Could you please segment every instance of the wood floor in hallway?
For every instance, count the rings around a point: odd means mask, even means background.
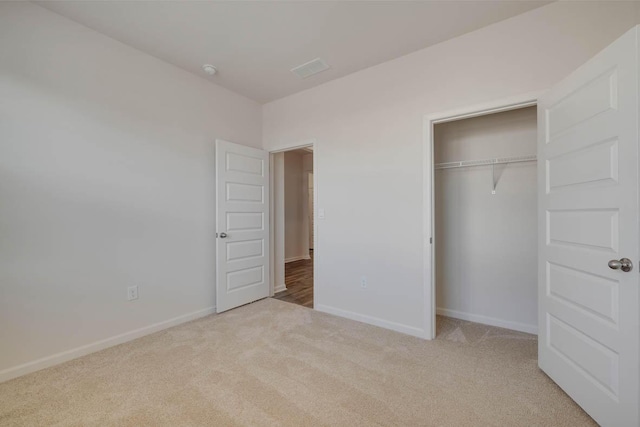
[[[275,295],[274,298],[282,301],[289,302],[304,306],[313,309],[313,251],[310,251],[311,259],[296,261],[285,264],[285,282],[287,289]]]

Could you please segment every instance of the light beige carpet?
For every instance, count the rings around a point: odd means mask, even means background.
[[[250,426],[316,426],[571,426],[594,425],[592,420],[537,368],[536,355],[537,342],[535,336],[439,317],[439,338],[431,342],[321,313],[277,300],[268,299],[216,316],[211,316],[179,326],[48,369],[0,384],[0,425],[57,425]]]

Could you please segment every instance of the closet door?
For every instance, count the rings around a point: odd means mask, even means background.
[[[539,208],[539,366],[602,426],[639,426],[639,290],[638,127],[638,29],[634,28],[550,90],[538,103]]]

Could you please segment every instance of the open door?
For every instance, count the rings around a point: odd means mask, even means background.
[[[637,26],[550,90],[538,103],[539,224],[539,366],[602,426],[639,426],[639,289],[638,126],[638,30]]]
[[[216,139],[216,208],[217,212],[216,225],[216,308],[218,313],[267,297],[269,293],[269,169],[268,152]]]

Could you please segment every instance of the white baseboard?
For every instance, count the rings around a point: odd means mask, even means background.
[[[436,314],[454,318],[503,328],[538,335],[538,326],[526,324],[480,315],[442,308],[436,308]]]
[[[55,354],[20,365],[0,371],[0,383],[5,381],[59,364],[92,353],[139,338],[174,326],[187,322],[212,314],[216,312],[215,307],[212,307],[190,313],[134,330],[69,350]]]
[[[371,316],[361,314],[320,304],[313,307],[318,311],[338,316],[380,327],[420,338],[426,338],[426,334],[424,329],[398,323],[389,321]]]
[[[288,290],[287,289],[286,284],[282,283],[284,284],[277,285],[274,289],[274,294],[276,294],[280,292]]]
[[[301,256],[297,256],[288,258],[285,259],[285,263],[288,263],[301,260],[309,260],[311,259],[310,255],[299,255]]]

